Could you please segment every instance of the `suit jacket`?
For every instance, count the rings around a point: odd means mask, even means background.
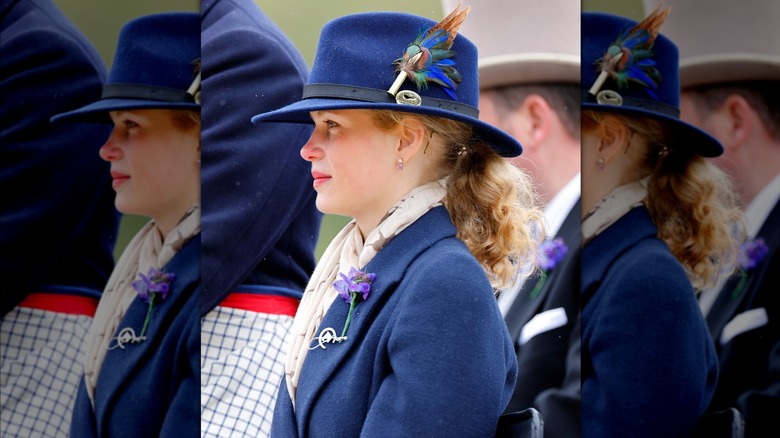
[[[98,150],[110,133],[110,126],[90,124],[53,124],[48,120],[55,114],[76,108],[99,99],[106,72],[104,64],[93,46],[50,0],[0,0],[0,141],[0,277],[0,318],[32,292],[40,292],[43,285],[71,286],[102,291],[114,266],[113,253],[119,218],[113,204],[114,198],[108,164],[99,157]]]
[[[316,194],[311,184],[310,165],[300,157],[300,149],[310,136],[312,128],[307,125],[280,123],[251,124],[251,116],[299,101],[309,72],[302,57],[277,26],[261,12],[252,0],[202,0],[202,95],[202,189],[203,257],[202,261],[203,295],[200,315],[205,315],[241,283],[264,285],[303,291],[315,266],[314,252],[322,216],[315,206]]]
[[[510,403],[507,408],[508,412],[518,411],[535,405],[534,400],[544,389],[561,387],[566,370],[565,366],[570,336],[575,321],[579,313],[579,263],[573,264],[564,272],[563,268],[573,256],[580,243],[580,202],[577,201],[566,217],[556,237],[561,237],[569,250],[557,267],[551,272],[536,299],[529,296],[535,285],[526,282],[505,317],[515,347],[518,363],[518,377],[517,384]],[[533,325],[546,316],[562,310],[566,313],[566,321],[548,327],[521,346],[518,341],[522,329],[535,317]],[[579,417],[579,412],[571,413]],[[540,411],[544,418],[545,413]]]
[[[439,207],[427,213],[389,242],[364,269],[376,275],[367,300],[358,304],[344,342],[310,350],[305,358],[297,391],[294,411],[285,383],[281,384],[274,417],[272,435],[276,437],[419,436],[485,437],[494,435],[499,417],[511,396],[517,373],[514,353],[508,333],[485,273],[461,241],[455,238],[455,229],[445,208]],[[341,333],[350,306],[337,298],[321,321],[318,331],[330,327]]]
[[[717,388],[710,407],[714,411],[736,406],[745,419],[745,432],[747,437],[762,436],[775,436],[778,430],[777,416],[780,411],[780,202],[774,207],[756,236],[764,239],[770,250],[763,262],[749,273],[748,281],[742,291],[736,298],[731,297],[738,281],[738,275],[726,283],[716,299],[706,318],[718,352],[720,367],[720,374]],[[741,327],[732,332],[734,336],[724,344],[720,341],[724,328],[729,324],[733,327]]]
[[[571,319],[567,321],[568,331],[559,335],[567,337],[564,356],[560,356],[560,348],[556,353],[556,367],[563,367],[563,373],[556,385],[542,390],[535,398],[533,403],[544,419],[544,437],[549,438],[575,438],[580,436],[581,414],[581,321],[578,298],[576,311],[571,314]],[[555,289],[576,287],[579,293],[582,246],[577,246],[570,249],[571,254],[560,269],[556,282],[551,286]]]
[[[161,270],[176,274],[167,299],[155,305],[146,335],[147,339],[141,343],[126,345],[124,349],[116,348],[108,352],[100,369],[93,410],[82,378],[76,399],[71,430],[71,437],[200,437],[200,320],[198,316],[198,293],[201,245],[199,235],[192,238]],[[137,297],[130,306],[118,327],[117,332],[126,327],[133,327],[139,334],[149,306]]]
[[[663,242],[656,237],[658,232],[645,206],[633,209],[597,236],[583,248],[582,257],[582,435],[604,438],[613,437],[666,437],[689,436],[712,397],[717,377],[717,357],[691,285],[682,267]]]

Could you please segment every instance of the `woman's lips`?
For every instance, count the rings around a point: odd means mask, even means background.
[[[313,182],[313,186],[315,189],[329,181],[331,177],[329,175],[322,173],[313,171],[312,173],[311,173],[314,180]]]
[[[112,186],[115,190],[116,189],[130,178],[130,176],[121,172],[111,171],[112,182]]]

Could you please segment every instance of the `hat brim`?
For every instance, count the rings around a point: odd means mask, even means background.
[[[378,110],[389,110],[441,117],[454,120],[468,124],[473,128],[475,136],[483,141],[501,156],[506,157],[514,157],[522,154],[522,147],[517,140],[495,127],[472,117],[454,112],[425,106],[403,105],[395,103],[367,102],[348,99],[322,98],[308,98],[273,111],[256,115],[251,118],[252,123],[269,122],[304,123],[313,124],[309,113],[313,111],[355,109]]]
[[[479,74],[479,84],[481,89],[512,85],[535,84],[566,83],[579,84],[581,77],[580,56],[554,53],[516,53],[489,57],[479,60],[478,64]]]
[[[751,53],[720,53],[722,54],[703,55],[680,60],[680,84],[683,89],[690,87],[720,83],[769,80],[780,81],[780,56],[775,56]]]
[[[671,147],[690,148],[696,153],[704,157],[716,157],[723,154],[723,147],[716,139],[705,132],[694,126],[684,122],[677,118],[652,111],[648,111],[628,106],[618,106],[606,104],[601,104],[589,102],[581,102],[581,110],[591,110],[616,113],[648,118],[656,120],[666,124],[672,131],[672,135],[674,143]]]
[[[55,115],[51,119],[51,123],[64,122],[97,123],[112,123],[111,119],[108,114],[109,111],[141,109],[181,109],[198,111],[200,108],[200,104],[189,102],[167,102],[151,100],[137,99],[125,99],[113,98],[100,100],[75,110]]]

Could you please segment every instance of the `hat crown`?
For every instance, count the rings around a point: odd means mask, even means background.
[[[182,12],[171,12],[144,16],[130,21],[121,29],[112,66],[109,73],[107,84],[131,84],[187,90],[195,76],[195,62],[200,56],[200,17],[198,13]]]
[[[619,93],[621,97],[639,101],[656,103],[672,111],[679,112],[679,99],[678,50],[675,44],[659,32],[651,48],[653,53],[650,59],[654,62],[654,66],[660,75],[660,79],[656,81],[657,88],[651,85],[647,86],[630,79],[623,87],[612,77],[608,77],[598,91],[609,90]],[[624,17],[605,13],[586,13],[582,13],[582,65],[581,88],[587,92],[595,82],[601,72],[596,62],[602,58],[623,32],[635,26],[637,22]]]
[[[393,62],[403,56],[407,48],[424,29],[437,23],[433,20],[405,13],[391,12],[372,12],[341,17],[328,22],[322,29],[312,69],[307,84],[334,84],[388,91],[397,76]],[[479,94],[477,66],[477,50],[475,45],[458,33],[452,45],[454,68],[461,74],[461,80],[453,91],[459,103],[477,107]],[[413,91],[423,97],[454,101],[441,85],[430,82],[420,90],[408,78],[399,89]]]

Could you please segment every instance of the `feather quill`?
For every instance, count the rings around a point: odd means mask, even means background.
[[[470,5],[460,11],[460,3],[454,10],[438,23],[432,26],[423,28],[415,39],[405,50],[403,56],[394,61],[395,71],[398,76],[388,91],[391,95],[395,95],[403,82],[409,77],[419,90],[427,88],[429,82],[437,83],[443,87],[450,97],[456,99],[454,92],[462,78],[455,68],[455,63],[451,58],[455,56],[455,52],[451,48],[459,28],[464,21],[470,10]]]
[[[654,91],[662,78],[660,73],[655,67],[654,54],[652,47],[662,26],[671,10],[670,6],[660,5],[644,19],[634,26],[623,31],[618,37],[608,48],[603,56],[594,63],[601,72],[589,91],[592,94],[596,94],[608,76],[615,80],[619,88],[627,88],[630,82],[635,82],[643,86],[646,92],[655,99],[658,99]]]

